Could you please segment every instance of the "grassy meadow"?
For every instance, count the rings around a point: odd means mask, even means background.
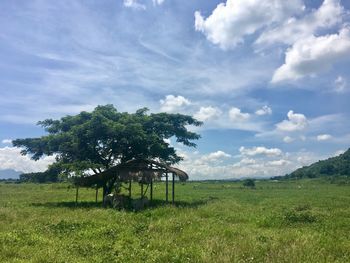
[[[95,191],[91,189],[80,189],[79,204],[75,206],[75,189],[66,184],[0,184],[0,262],[343,262],[350,262],[350,186],[333,184],[321,179],[277,182],[271,181],[256,182],[256,189],[244,189],[241,182],[189,182],[185,184],[176,183],[176,206],[164,205],[165,188],[163,183],[155,184],[154,195],[156,201],[154,206],[139,212],[123,211],[101,208],[101,203],[95,204]],[[134,192],[139,189],[134,184]]]

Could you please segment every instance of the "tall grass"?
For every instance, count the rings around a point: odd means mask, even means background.
[[[93,189],[80,189],[79,205],[75,206],[75,189],[65,184],[0,184],[0,262],[350,262],[350,189],[348,185],[339,186],[320,180],[304,180],[300,181],[279,182],[263,181],[256,183],[256,189],[245,189],[240,182],[217,183],[191,182],[184,184],[176,183],[176,206],[164,205],[165,189],[162,183],[155,184],[154,195],[156,201],[153,206],[140,212],[124,211],[102,208],[101,203],[95,204],[95,193]],[[138,194],[137,185],[134,185],[134,195]]]

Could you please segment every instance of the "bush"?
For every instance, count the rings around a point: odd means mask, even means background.
[[[255,188],[255,183],[254,179],[247,179],[243,181],[243,186],[246,187],[251,188]]]
[[[317,219],[315,215],[309,211],[305,211],[289,210],[284,213],[283,218],[285,222],[285,223],[289,224],[304,223],[311,223],[316,222]]]

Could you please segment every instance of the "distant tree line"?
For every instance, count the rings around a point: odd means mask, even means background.
[[[51,165],[47,170],[43,172],[23,173],[19,175],[19,181],[22,182],[45,183],[50,182],[57,182],[63,180],[68,177],[66,177],[62,172],[62,170],[59,166],[55,165]]]

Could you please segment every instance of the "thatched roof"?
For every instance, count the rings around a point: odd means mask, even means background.
[[[151,179],[158,179],[163,176],[164,173],[174,173],[182,181],[186,181],[188,177],[187,173],[177,168],[169,166],[166,164],[151,160],[144,159],[140,160],[136,158],[135,160],[131,160],[113,167],[102,172],[94,175],[83,177],[78,177],[74,178],[74,184],[78,186],[82,186],[89,187],[95,185],[99,187],[103,186],[106,182],[114,178],[115,178],[119,181],[126,182],[130,180],[139,181],[147,181]]]

